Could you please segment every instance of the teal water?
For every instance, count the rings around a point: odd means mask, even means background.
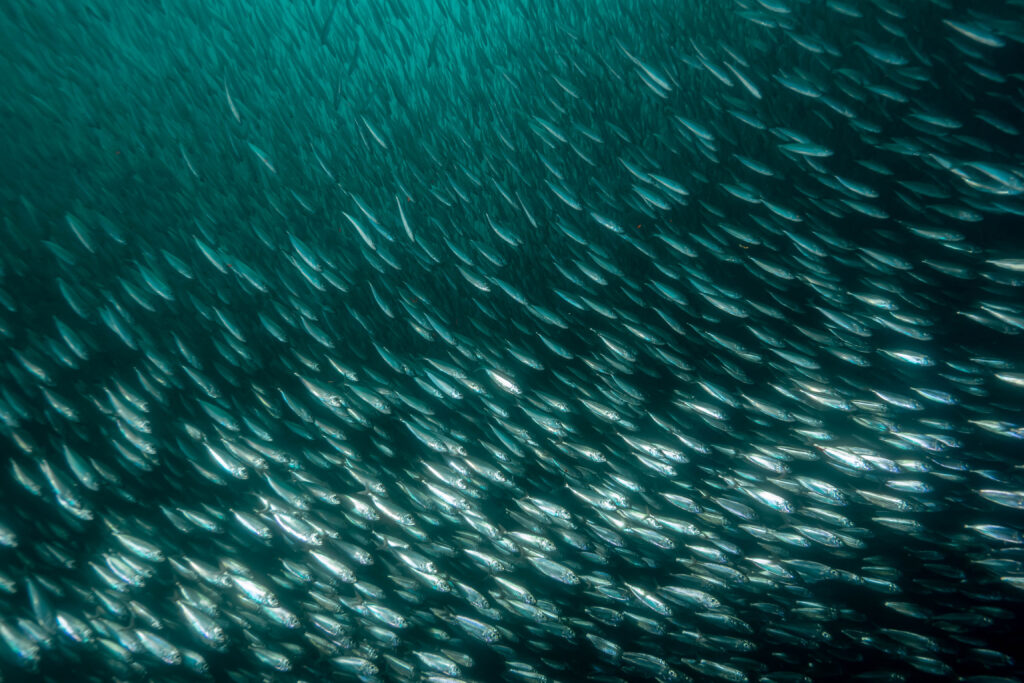
[[[1020,2],[550,2],[26,3],[0,6],[3,247],[0,254],[0,679],[159,679],[565,680],[1017,680],[1024,499],[1020,470],[1024,256],[1019,235],[1024,189]]]

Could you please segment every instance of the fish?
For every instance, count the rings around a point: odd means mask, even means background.
[[[631,681],[1024,680],[1019,653],[1024,583],[1024,352],[1023,153],[1020,146],[1022,3],[895,3],[885,0],[675,2],[569,3],[215,3],[150,11],[136,3],[8,3],[0,18],[5,60],[3,213],[0,279],[0,679],[81,680]],[[175,36],[175,52],[155,49],[161,36]]]

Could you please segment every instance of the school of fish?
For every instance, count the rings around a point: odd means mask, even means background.
[[[1024,585],[1024,3],[944,0],[629,0],[620,3],[352,0],[11,3],[0,8],[2,113],[0,304],[0,681],[634,681],[1023,681]]]

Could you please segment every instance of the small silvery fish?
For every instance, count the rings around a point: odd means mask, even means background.
[[[1016,643],[1024,594],[1024,392],[1024,288],[1021,3],[751,0],[712,2],[529,3],[403,2],[192,3],[151,12],[141,3],[10,3],[0,15],[4,49],[3,245],[0,269],[0,677],[97,680],[575,680],[1024,680]]]

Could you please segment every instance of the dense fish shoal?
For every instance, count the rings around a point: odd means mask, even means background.
[[[286,3],[74,3],[8,2],[0,11],[2,245],[0,255],[0,680],[727,681],[1017,681],[1024,576],[1024,486],[1019,455],[1024,432],[1024,240],[1022,3],[876,0],[588,3],[320,0]]]

